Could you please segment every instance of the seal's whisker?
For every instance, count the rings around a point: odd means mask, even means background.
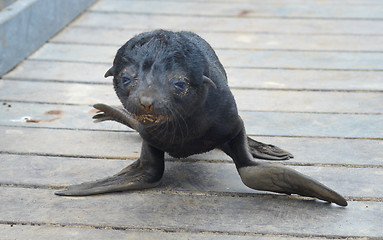
[[[180,127],[178,128],[181,135],[181,147],[184,143],[184,141],[187,137],[189,133],[188,130],[189,127],[185,119],[181,113],[174,107],[173,106],[171,110],[170,107],[169,109],[175,116],[176,121],[177,119],[177,125]]]

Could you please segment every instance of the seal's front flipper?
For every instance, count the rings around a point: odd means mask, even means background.
[[[270,160],[289,160],[289,159],[294,157],[292,154],[276,146],[259,142],[249,137],[247,137],[248,144],[250,153],[251,153],[254,158]]]
[[[129,190],[133,190],[144,189],[154,187],[158,185],[163,174],[158,173],[153,175],[150,170],[140,167],[139,159],[137,161],[121,171],[117,174],[113,176],[91,182],[86,182],[81,184],[69,186],[67,189],[55,192],[56,195],[65,196],[82,196],[99,194],[103,193],[118,192]]]
[[[341,206],[347,206],[346,200],[339,194],[320,183],[296,171],[286,167],[274,164],[262,163],[254,162],[247,145],[247,141],[244,129],[233,139],[225,144],[220,148],[231,157],[232,157],[236,165],[238,171],[244,184],[249,187],[258,190],[289,194],[298,194],[303,196],[314,197],[326,201],[335,203]]]
[[[54,193],[57,195],[64,196],[82,196],[99,194],[103,193],[118,192],[122,191],[144,189],[154,187],[159,184],[163,174],[164,168],[164,153],[161,151],[150,146],[144,140],[140,159],[122,170],[117,174],[107,178],[90,182],[70,186],[66,189]]]
[[[138,126],[138,124],[137,120],[133,118],[131,114],[122,106],[117,106],[115,107],[104,104],[98,103],[100,104],[95,104],[93,107],[98,110],[99,110],[97,114],[92,118],[97,122],[95,123],[109,120],[118,122],[127,126],[133,129],[137,130]]]

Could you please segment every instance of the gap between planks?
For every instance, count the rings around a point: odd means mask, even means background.
[[[10,227],[19,226],[44,227],[52,227],[70,229],[87,229],[119,231],[132,231],[140,233],[154,233],[159,234],[163,233],[168,234],[193,234],[190,239],[198,239],[196,237],[209,237],[209,239],[227,239],[224,237],[256,237],[262,239],[277,238],[286,239],[317,239],[328,240],[333,239],[333,240],[346,238],[351,240],[355,239],[356,240],[365,239],[365,237],[357,236],[345,236],[323,235],[301,234],[280,234],[276,233],[272,234],[265,233],[247,232],[221,231],[213,231],[201,230],[189,228],[176,228],[164,227],[160,228],[150,227],[124,227],[105,225],[77,224],[65,224],[42,222],[16,221],[0,221],[0,225],[10,225]],[[376,240],[381,239],[378,237],[369,237],[368,239]],[[168,237],[170,236],[166,235]]]

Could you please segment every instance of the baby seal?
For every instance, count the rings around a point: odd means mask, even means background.
[[[122,103],[122,107],[113,107],[103,104],[93,105],[100,111],[94,118],[96,122],[111,120],[119,122],[137,131],[143,139],[141,154],[139,159],[113,176],[103,179],[71,186],[54,194],[69,196],[80,196],[155,187],[159,184],[164,172],[164,153],[179,158],[206,152],[216,148],[220,149],[232,158],[244,184],[252,189],[299,195],[317,198],[343,206],[347,205],[346,200],[339,194],[320,183],[292,169],[279,165],[253,161],[254,158],[274,160],[286,160],[294,156],[275,146],[262,143],[247,137],[242,119],[240,118],[234,98],[228,86],[226,73],[214,51],[208,43],[193,32],[174,32],[162,30],[140,33],[128,41],[118,50],[112,66],[106,73],[105,77],[113,76],[114,89]]]

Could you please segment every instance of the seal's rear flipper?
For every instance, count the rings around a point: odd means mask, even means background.
[[[249,153],[247,142],[247,137],[243,128],[238,135],[230,141],[224,144],[221,149],[233,159],[242,180],[246,186],[258,190],[269,191],[288,194],[298,194],[304,196],[313,197],[343,206],[347,206],[346,200],[336,192],[328,188],[322,184],[296,171],[280,165],[254,162],[250,152]]]
[[[254,158],[270,160],[289,160],[289,159],[294,157],[292,154],[276,146],[259,142],[247,136],[247,140],[250,152]]]
[[[122,170],[118,173],[110,177],[103,179],[70,186],[66,189],[54,193],[57,195],[64,196],[82,196],[99,194],[103,193],[118,192],[129,190],[145,189],[157,186],[160,182],[164,171],[164,152],[157,149],[151,146],[144,141],[142,145],[142,149],[140,159]]]
[[[332,202],[342,206],[347,206],[346,200],[339,194],[320,183],[292,169],[274,164],[268,164],[262,163],[254,166],[240,167],[238,171],[244,184],[250,188],[258,190],[289,194],[297,194],[304,196],[317,198],[328,202]]]
[[[143,189],[150,188],[157,186],[160,182],[161,177],[156,177],[149,174],[144,171],[140,170],[135,166],[133,166],[138,164],[133,163],[133,164],[124,169],[117,174],[107,178],[75,185],[70,186],[66,189],[55,192],[56,195],[65,196],[84,196],[100,194],[105,193],[118,192],[130,190],[139,190]]]
[[[100,104],[95,104],[93,107],[98,110],[99,110],[95,116],[93,116],[94,122],[98,122],[107,121],[109,120],[118,122],[127,126],[133,129],[137,130],[138,126],[138,124],[137,120],[133,118],[129,112],[122,106],[111,106],[104,104],[98,103]]]

